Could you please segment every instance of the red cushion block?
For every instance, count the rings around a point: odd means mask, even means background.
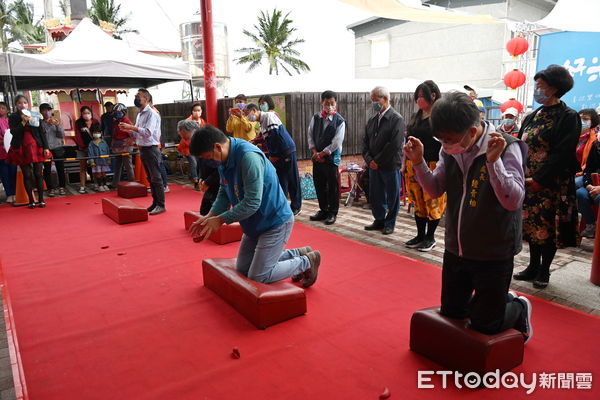
[[[241,240],[243,233],[240,223],[234,223],[229,225],[224,224],[218,231],[213,233],[208,239],[218,244],[225,244]],[[184,222],[186,231],[200,216],[199,212],[189,211],[185,211],[184,214]]]
[[[248,279],[238,272],[235,267],[236,259],[204,259],[203,264],[203,275],[204,285],[214,292],[233,307],[259,329],[302,315],[306,312],[306,297],[303,289],[285,281],[278,282],[271,284],[264,284]]]
[[[482,374],[498,369],[503,373],[521,364],[523,360],[524,342],[522,334],[513,328],[494,335],[487,335],[468,328],[468,320],[453,319],[442,316],[439,307],[432,307],[416,311],[412,316],[410,331],[410,349],[449,369],[464,372],[476,372]]]
[[[137,182],[132,182],[124,181],[118,183],[118,188],[117,192],[120,197],[125,198],[129,198],[144,197],[148,195],[148,192],[146,186],[142,184]]]
[[[117,197],[113,198],[102,198],[102,206],[104,214],[111,218],[117,223],[122,224],[145,221],[148,221],[148,212],[146,208],[130,200]]]

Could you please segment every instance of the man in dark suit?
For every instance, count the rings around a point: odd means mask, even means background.
[[[372,213],[375,220],[371,225],[365,226],[365,230],[381,230],[384,235],[393,233],[399,208],[400,194],[400,169],[402,161],[402,150],[405,128],[404,118],[390,106],[390,93],[385,87],[376,87],[371,92],[372,107],[376,113],[367,123],[363,144],[362,153],[369,170],[369,190]]]

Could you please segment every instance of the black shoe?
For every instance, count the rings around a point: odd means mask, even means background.
[[[156,206],[156,204],[151,204],[153,205],[150,205],[147,209],[148,212],[151,212]]]
[[[380,223],[376,221],[371,224],[372,225],[364,226],[364,229],[368,231],[383,230],[384,228],[384,227],[383,223]]]
[[[536,276],[533,280],[533,287],[539,289],[543,289],[547,287],[549,282],[550,273],[548,272],[543,271],[539,271]]]
[[[387,226],[382,229],[382,234],[387,235],[392,234],[394,231],[394,227]]]
[[[431,250],[436,246],[436,242],[435,239],[430,239],[426,238],[417,248],[418,251],[427,252]]]
[[[293,215],[296,216],[300,214],[301,210],[302,209],[292,209]]]
[[[335,223],[336,221],[336,215],[334,214],[329,214],[325,220],[324,224],[327,225],[331,225]]]
[[[522,304],[523,310],[514,328],[518,330],[523,334],[524,338],[524,343],[527,343],[533,336],[533,327],[531,322],[532,316],[532,306],[528,299],[524,296],[520,296],[513,300],[517,301]]]
[[[531,263],[526,269],[518,273],[513,275],[514,280],[527,281],[531,281],[537,276],[537,272],[538,268],[537,267],[533,267],[532,268]]]
[[[322,211],[318,211],[317,213],[309,217],[310,220],[313,221],[322,221],[327,219],[328,217],[327,213]]]
[[[36,208],[35,203],[29,203],[28,206],[29,209],[34,209]]]
[[[39,202],[38,205],[39,208],[44,208],[46,207],[46,203],[44,202]]]
[[[409,248],[418,248],[424,240],[422,237],[421,237],[418,236],[414,238],[406,242],[405,241],[405,246]]]

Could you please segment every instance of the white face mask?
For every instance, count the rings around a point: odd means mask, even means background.
[[[101,134],[93,134],[94,139],[99,139],[101,138]]]
[[[28,108],[28,103],[18,103],[16,106],[17,110],[21,111],[29,109]]]
[[[461,154],[468,150],[470,146],[470,140],[468,144],[466,145],[463,144],[464,138],[464,136],[459,142],[451,144],[446,143],[442,143],[442,147],[445,153],[452,155],[456,155]],[[465,135],[468,139],[471,139],[470,135],[468,133]]]
[[[92,118],[91,114],[83,114],[82,116],[84,120],[88,121],[92,119]]]

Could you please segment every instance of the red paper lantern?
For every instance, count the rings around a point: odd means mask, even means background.
[[[521,86],[525,83],[526,79],[526,77],[524,73],[517,69],[513,69],[515,70],[510,71],[506,74],[505,75],[503,80],[504,80],[505,85],[513,89],[515,89]]]
[[[529,45],[527,41],[527,40],[522,37],[516,37],[512,39],[506,44],[506,48],[510,55],[515,56],[515,57],[524,53],[528,50]]]
[[[520,113],[522,112],[524,107],[523,106],[520,102],[513,98],[512,98],[500,105],[501,112],[503,113],[509,108],[515,108]]]

